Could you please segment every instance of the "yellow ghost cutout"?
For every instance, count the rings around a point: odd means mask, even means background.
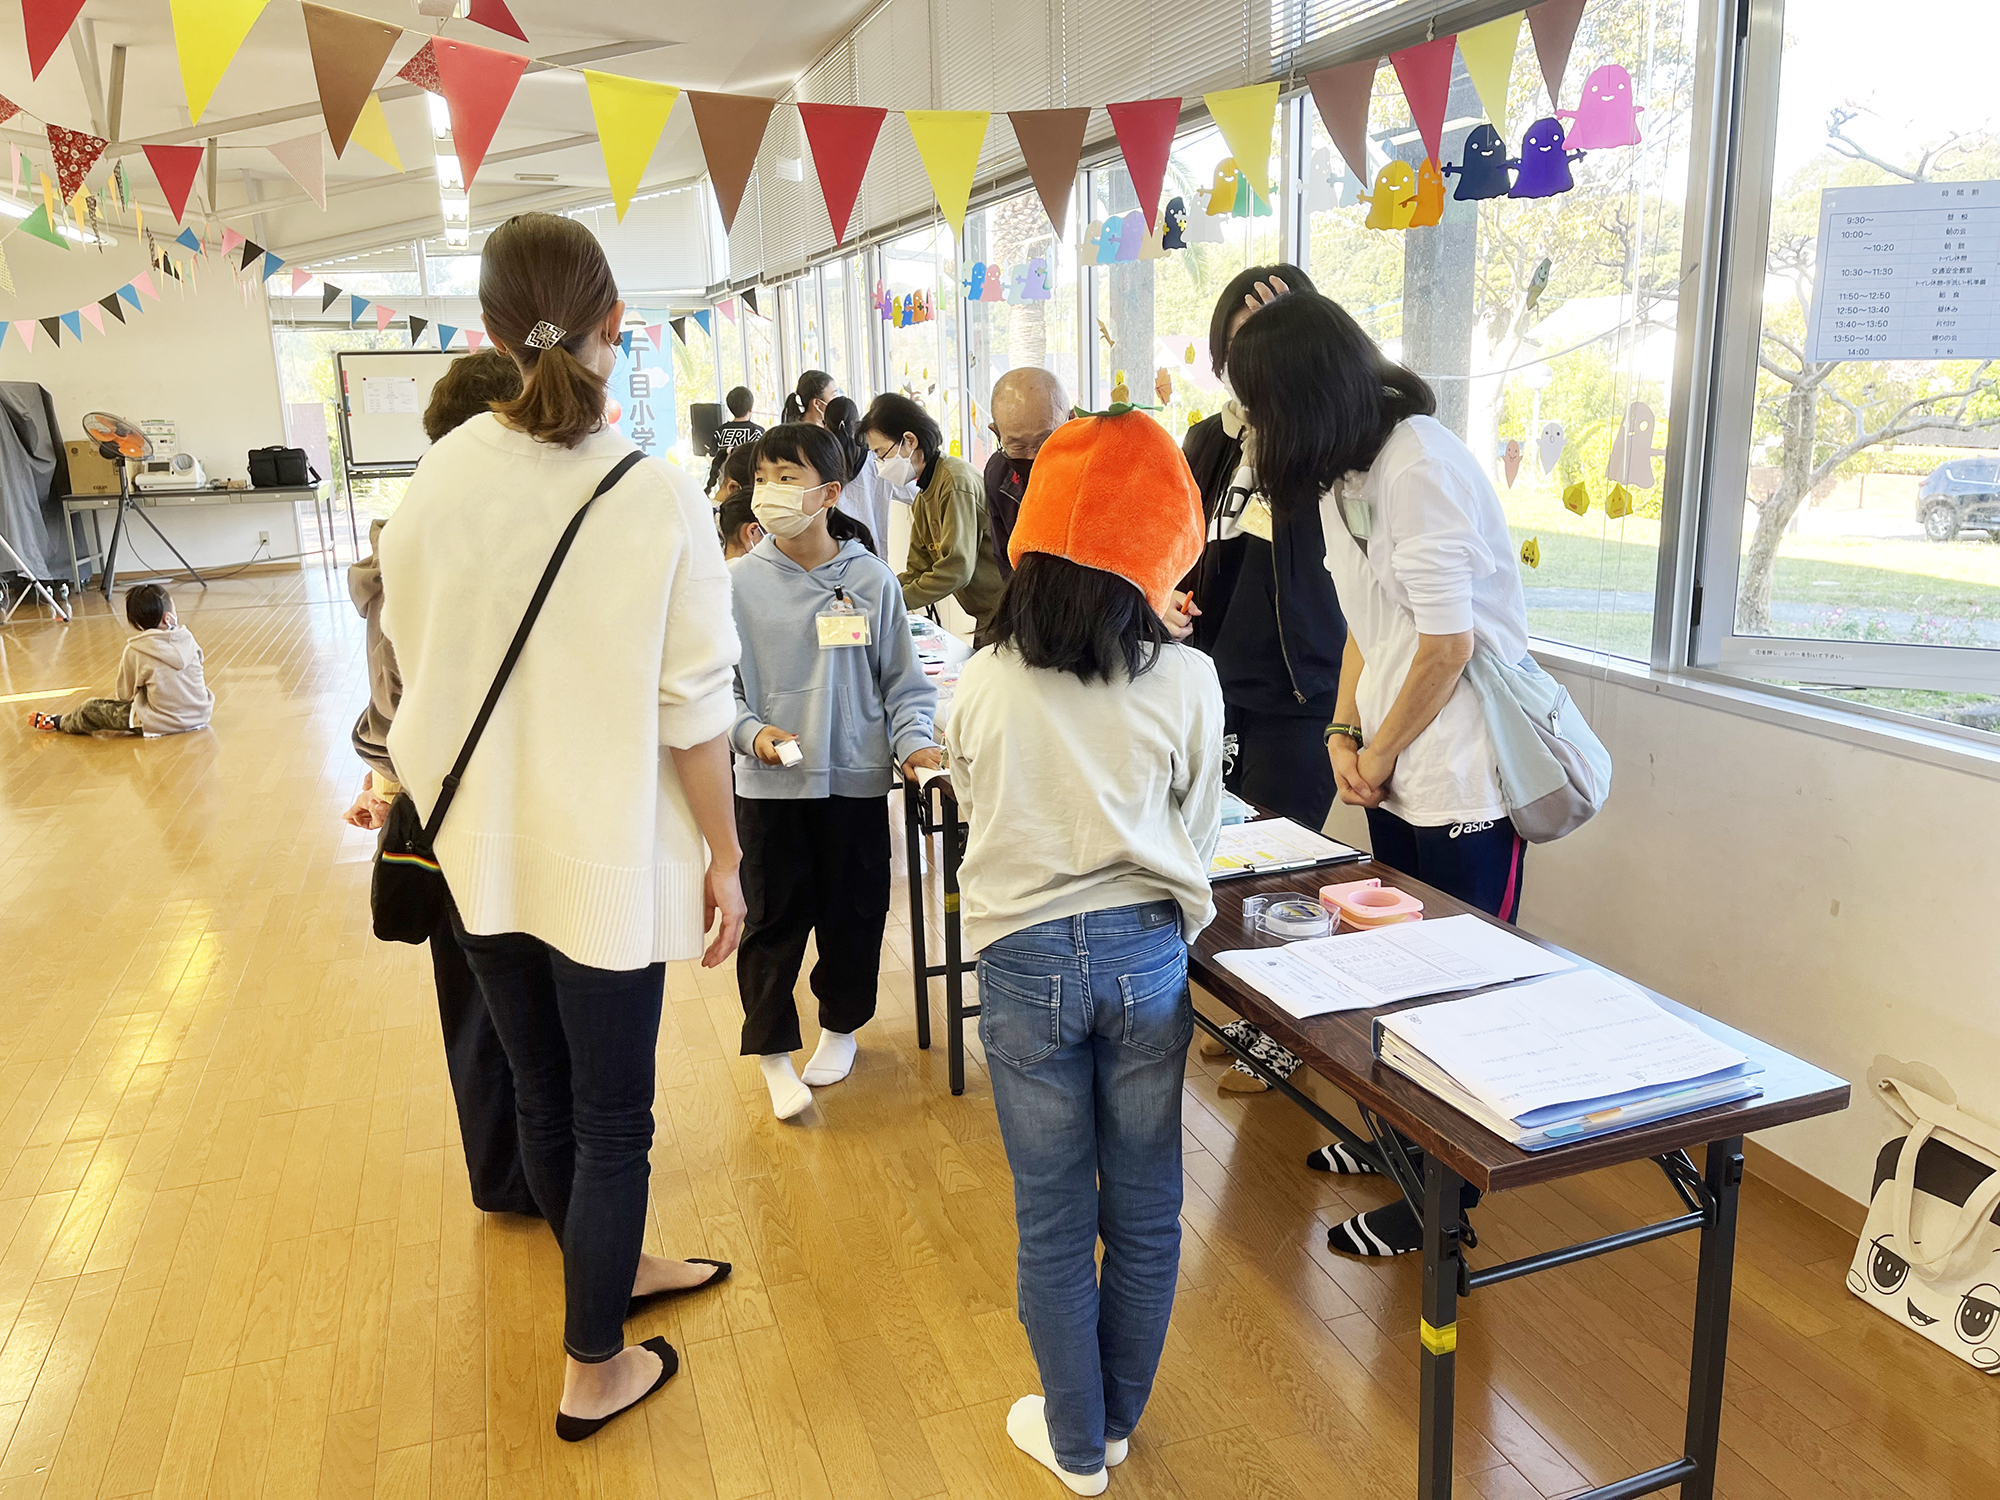
[[[1187,346],[1184,356],[1184,363],[1192,365],[1196,362],[1196,352],[1194,343],[1190,342]]]
[[[1590,506],[1590,499],[1585,484],[1579,481],[1566,488],[1562,497],[1562,503],[1566,509],[1580,516],[1587,514]]]
[[[1197,425],[1204,419],[1203,414],[1199,408],[1195,408],[1190,411],[1187,425],[1191,429]]]
[[[1376,176],[1373,194],[1359,194],[1360,201],[1370,203],[1370,209],[1363,227],[1403,230],[1410,226],[1417,202],[1416,180],[1410,166],[1402,161],[1393,160],[1385,163]]]
[[[1111,399],[1114,404],[1130,404],[1131,396],[1125,371],[1119,369],[1115,374],[1114,384],[1111,394]]]
[[[1218,161],[1205,212],[1209,216],[1225,216],[1232,213],[1237,193],[1238,167],[1232,155]]]
[[[1537,538],[1530,537],[1523,542],[1520,552],[1520,559],[1522,563],[1530,568],[1538,568],[1541,559],[1539,546]]]
[[[1613,519],[1623,519],[1632,514],[1634,509],[1633,498],[1629,490],[1622,483],[1613,487],[1606,500],[1604,506],[1606,517]]]
[[[1416,206],[1410,222],[1412,227],[1434,226],[1441,222],[1445,200],[1445,180],[1436,163],[1427,157],[1420,165],[1417,175],[1417,195]]]

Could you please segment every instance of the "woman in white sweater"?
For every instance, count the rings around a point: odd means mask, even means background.
[[[699,958],[714,967],[734,951],[743,918],[727,739],[738,650],[726,571],[703,494],[673,467],[646,459],[592,503],[434,842],[459,915],[458,934],[516,1075],[523,1167],[564,1253],[567,1363],[557,1433],[575,1441],[661,1387],[679,1365],[664,1338],[626,1348],[622,1324],[643,1302],[721,1281],[727,1265],[643,1255],[656,1043],[666,961]],[[429,451],[380,541],[384,625],[403,672],[403,694],[388,746],[407,793],[429,814],[562,531],[632,445],[603,424],[605,385],[625,308],[599,245],[580,223],[546,213],[511,218],[487,240],[479,294],[488,335],[523,367],[522,396],[464,424]]]

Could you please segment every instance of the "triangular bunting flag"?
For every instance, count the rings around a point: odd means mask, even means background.
[[[4,347],[5,338],[8,330],[9,325],[4,321],[0,321],[0,347]]]
[[[763,318],[757,289],[753,287],[746,289],[742,298],[753,315]]]
[[[662,349],[664,344],[664,326],[658,323],[646,325],[645,331],[656,350]]]
[[[1233,157],[1239,172],[1259,198],[1269,202],[1272,196],[1269,175],[1269,161],[1278,104],[1279,84],[1272,82],[1205,94],[1203,100]]]
[[[61,343],[61,332],[62,324],[60,319],[56,317],[43,317],[38,320],[42,329],[58,348]]]
[[[265,253],[262,247],[255,242],[247,239],[242,239],[242,251],[239,263],[239,270],[247,270],[253,261],[257,259]]]
[[[1586,0],[1543,0],[1527,8],[1526,16],[1549,97],[1551,110],[1559,105],[1562,84],[1571,50]]]
[[[66,201],[74,197],[82,186],[89,171],[109,144],[107,140],[90,134],[51,124],[45,127],[58,180],[58,193]]]
[[[434,44],[428,38],[396,74],[397,78],[413,83],[429,92],[442,96],[443,92],[438,74]]]
[[[226,255],[232,252],[238,246],[247,242],[244,236],[234,228],[225,226],[222,237],[221,251]]]
[[[452,325],[444,324],[440,322],[437,326],[438,340],[440,350],[448,349],[459,331]]]
[[[119,288],[116,295],[136,310],[144,311],[135,281]]]
[[[0,247],[0,294],[11,296],[15,295],[16,289],[9,264],[4,251],[4,247]],[[0,332],[4,332],[5,322],[0,320]]]
[[[73,340],[80,339],[81,329],[80,311],[71,311],[59,314],[59,320],[64,327],[68,329]]]
[[[408,320],[409,336],[413,345],[418,341],[429,324],[428,319],[415,315],[409,315]]]
[[[1489,121],[1504,135],[1507,128],[1508,100],[1513,64],[1524,14],[1516,13],[1457,33],[1458,49]]]
[[[977,110],[908,110],[904,113],[940,209],[956,236],[961,233],[971,187],[990,120],[990,112]]]
[[[677,340],[685,346],[686,340],[685,328],[687,320],[685,316],[669,319],[669,324]]]
[[[204,246],[192,228],[183,228],[173,242],[195,253],[205,253]]]
[[[449,106],[453,145],[463,186],[468,193],[494,134],[529,59],[525,57],[440,37],[434,44],[441,90]]]
[[[31,74],[31,78],[38,78],[49,59],[61,44],[82,9],[83,0],[22,0],[22,10]]]
[[[676,86],[585,69],[584,76],[613,196],[616,218],[621,220],[638,188],[680,92]]]
[[[525,43],[529,40],[503,0],[470,0],[467,18],[475,23],[511,36]]]
[[[483,331],[474,329],[465,330],[468,351],[477,351],[485,337]]]
[[[736,302],[734,298],[724,298],[717,306],[725,320],[734,325],[736,321]]]
[[[56,195],[54,181],[45,173],[39,173],[39,180],[44,206],[52,223],[58,219]]]
[[[350,293],[350,309],[349,322],[351,328],[357,325],[361,315],[369,306],[373,305],[371,299]]]
[[[687,92],[717,205],[727,233],[732,226],[776,101],[762,97],[691,91]]]
[[[371,93],[362,108],[349,136],[350,142],[363,148],[398,172],[403,170],[399,152],[389,128],[379,95]]]
[[[1107,106],[1139,205],[1149,229],[1156,228],[1160,195],[1174,135],[1179,119],[1181,100],[1177,97],[1111,104]]]
[[[1087,107],[1010,111],[1008,116],[1038,194],[1059,239],[1066,234],[1066,219],[1090,112]]]
[[[121,323],[125,321],[123,306],[118,295],[114,293],[99,300],[98,306],[106,312],[108,312]]]
[[[0,95],[0,125],[4,123],[20,113],[20,107],[4,97]],[[5,324],[0,321],[0,332],[4,332]]]
[[[57,230],[46,205],[38,205],[19,225],[19,229],[24,233],[52,244],[59,248],[67,250],[69,245]]]
[[[322,306],[322,313],[326,312],[336,300],[344,294],[341,289],[330,283],[323,283]]]
[[[191,121],[199,123],[221,78],[265,7],[268,0],[170,0],[175,42]]]
[[[264,264],[260,274],[261,279],[266,280],[275,275],[287,263],[273,252],[267,252],[264,259]]]
[[[389,56],[402,33],[400,27],[368,17],[334,9],[307,1],[302,7],[323,118],[337,159],[342,155]]]
[[[177,221],[185,219],[187,201],[200,166],[205,148],[198,145],[147,145],[142,147],[170,210]]]
[[[268,146],[270,152],[316,204],[324,210],[326,203],[326,185],[322,133],[317,131],[310,134]]]
[[[377,303],[375,307],[375,316],[378,333],[385,332],[389,324],[396,316],[394,310],[384,305]]]
[[[33,349],[35,333],[35,323],[28,321],[17,321],[13,325],[17,335],[21,339],[25,351],[31,353]]]
[[[1374,78],[1379,67],[1379,59],[1367,59],[1324,69],[1309,75],[1306,80],[1326,130],[1353,175],[1365,183],[1371,179],[1367,153],[1369,117]]]
[[[104,331],[102,311],[98,304],[92,303],[86,305],[78,310],[84,319],[88,321],[101,335]]]
[[[633,339],[633,330],[627,329],[620,332],[619,341],[623,352],[628,359],[631,355]]]
[[[312,274],[301,268],[295,268],[291,274],[291,291],[296,296],[312,278]]]
[[[809,145],[836,244],[844,242],[859,189],[887,111],[878,107],[801,103],[797,106]]]
[[[712,337],[713,333],[711,313],[708,309],[702,309],[691,314],[704,333]]]
[[[1448,105],[1453,61],[1456,50],[1456,36],[1448,35],[1391,54],[1390,58],[1430,160],[1437,163],[1441,150],[1442,129]]]

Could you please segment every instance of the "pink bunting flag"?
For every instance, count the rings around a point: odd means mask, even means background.
[[[726,298],[717,305],[723,317],[733,325],[736,321],[736,300],[732,298]]]
[[[316,204],[324,210],[327,201],[325,168],[322,144],[325,132],[316,130],[310,134],[268,146],[270,152]]]
[[[222,239],[222,253],[227,254],[231,252],[246,241],[246,236],[233,228],[225,227]]]
[[[95,303],[90,303],[79,309],[82,315],[100,334],[104,332],[102,308]]]
[[[15,321],[13,326],[17,336],[21,341],[25,350],[32,353],[37,326],[33,320]]]
[[[476,351],[487,336],[480,330],[467,328],[464,332],[468,350]]]
[[[142,272],[133,278],[132,284],[138,288],[142,293],[156,300],[160,300],[160,294],[154,284],[150,272]]]
[[[312,273],[295,267],[290,274],[291,280],[291,291],[295,294],[299,293],[308,282],[312,281]]]
[[[1440,154],[1442,130],[1447,110],[1457,35],[1451,34],[1389,55],[1431,162],[1437,162]]]
[[[390,308],[379,303],[375,306],[375,316],[378,333],[386,331],[388,325],[398,315]]]
[[[646,325],[645,332],[657,351],[663,348],[664,326],[660,324]]]

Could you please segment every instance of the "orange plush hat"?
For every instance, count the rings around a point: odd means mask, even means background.
[[[1116,408],[1109,414],[1080,414],[1057,429],[1038,452],[1010,541],[1009,558],[1016,566],[1029,553],[1046,553],[1123,578],[1139,588],[1157,613],[1166,610],[1174,588],[1199,558],[1203,543],[1203,515],[1199,492],[1180,448],[1162,425],[1143,411]]]

